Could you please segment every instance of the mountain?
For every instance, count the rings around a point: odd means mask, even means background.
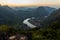
[[[12,8],[8,6],[0,6],[0,26],[1,24],[10,25],[16,25],[13,27],[15,27],[19,26],[20,28],[20,24],[24,24],[22,23],[25,19],[33,17],[40,19],[38,20],[41,20],[45,18],[45,16],[51,15],[50,14],[57,9],[54,8],[46,7],[31,7],[33,8],[29,7],[26,7],[22,8],[24,7],[20,8],[22,7],[17,8],[17,10],[14,8]],[[23,9],[24,9],[24,10],[23,11]]]
[[[51,15],[49,14],[56,10],[55,8],[45,7],[38,7],[36,8],[26,8],[26,11],[25,9],[23,10],[22,11],[20,7],[20,10],[17,10],[18,14],[15,15],[17,15],[21,18],[20,19],[22,18],[23,20],[27,18],[35,17],[40,19],[41,20],[45,18],[45,16]]]
[[[19,10],[26,11],[30,11],[31,9],[31,11],[37,8],[38,7],[12,7],[10,8],[14,8],[13,9],[18,11]]]
[[[47,7],[40,6],[42,7],[38,7],[36,11],[36,12],[39,18],[40,16],[42,20],[45,16],[49,16],[52,12],[56,10],[55,8],[51,8],[46,6]]]
[[[47,17],[47,18],[43,20],[42,25],[47,26],[55,22],[56,22],[60,21],[60,9],[57,10],[52,13],[51,14],[51,15]]]
[[[13,23],[15,20],[15,11],[9,7],[7,6],[0,6],[0,24],[13,24]]]

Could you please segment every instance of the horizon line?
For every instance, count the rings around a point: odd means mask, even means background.
[[[59,6],[60,4],[0,4],[1,6],[5,6],[5,5],[14,7],[15,6]]]

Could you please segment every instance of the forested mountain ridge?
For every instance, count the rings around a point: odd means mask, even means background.
[[[57,10],[52,13],[51,14],[51,15],[47,17],[47,18],[43,20],[42,25],[46,26],[51,24],[52,23],[60,20],[60,9]]]
[[[34,17],[40,19],[41,20],[45,18],[45,16],[47,16],[51,14],[51,12],[55,11],[56,9],[55,8],[45,7],[41,6],[43,7],[31,8],[27,8],[27,11],[24,7],[23,9],[25,10],[21,10],[23,8],[20,8],[20,10],[14,10],[14,9],[8,6],[0,6],[0,24],[2,24],[6,25],[4,24],[9,25],[18,25],[22,24],[23,20],[27,19],[28,18]]]
[[[9,7],[7,6],[0,6],[0,24],[11,24],[9,25],[14,24],[12,23],[16,21],[14,21],[15,19],[15,14],[16,12]]]

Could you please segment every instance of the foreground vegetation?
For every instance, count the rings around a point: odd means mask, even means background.
[[[14,27],[10,27],[6,25],[1,25],[0,27],[0,31],[4,32],[9,33],[10,36],[15,34],[16,33],[21,33],[19,34],[24,33],[31,32],[32,34],[32,40],[60,40],[60,21],[58,21],[51,23],[47,28],[41,29],[36,28],[28,30],[17,29],[19,30],[12,28]],[[38,29],[38,30],[37,31],[37,29]]]

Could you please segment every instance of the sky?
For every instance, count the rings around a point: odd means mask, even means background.
[[[0,4],[4,5],[15,6],[39,6],[52,5],[60,5],[60,0],[0,0]]]

